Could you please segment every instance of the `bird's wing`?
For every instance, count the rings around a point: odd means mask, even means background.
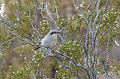
[[[64,43],[64,38],[60,35],[58,33],[57,38],[58,43]]]

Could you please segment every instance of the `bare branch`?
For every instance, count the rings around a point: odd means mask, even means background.
[[[87,7],[86,11],[88,11],[92,5],[94,1],[95,0],[89,0],[90,2],[88,6]]]
[[[13,35],[23,41],[33,46],[36,46],[36,43],[32,41],[28,41],[29,39],[27,37],[28,40],[24,39],[20,37],[14,33],[13,34],[10,30],[9,33]]]
[[[115,39],[115,43],[119,48],[120,46],[120,45]]]
[[[80,13],[84,19],[86,24],[87,24],[88,26],[89,22],[88,18],[86,14],[80,5],[80,2],[78,0],[74,0],[76,1],[78,6],[80,7],[78,8]],[[75,5],[74,4],[74,6],[75,6]]]
[[[39,28],[40,24],[40,21],[44,20],[43,19],[41,12],[41,9],[39,9],[39,5],[38,0],[34,1],[36,2],[36,8],[35,17],[33,21],[33,25],[35,29],[39,29],[40,27]]]
[[[102,26],[100,26],[103,20],[103,17],[107,10],[109,0],[107,0],[106,6],[100,18],[100,20],[98,24],[97,29],[95,35],[95,39],[96,39],[98,34],[101,27]],[[95,40],[94,39],[94,41],[95,41]]]
[[[0,44],[0,46],[1,46],[7,43],[12,41],[13,40],[17,38],[18,37],[14,37]]]
[[[97,0],[96,3],[96,8],[95,6],[97,13],[99,11],[99,7],[100,3],[101,0]]]
[[[49,8],[48,4],[48,0],[46,0],[45,6],[46,12],[48,16],[50,25],[51,25],[50,29],[55,29],[53,28],[57,27],[57,24]]]
[[[55,21],[52,15],[51,16],[52,12],[51,14],[49,7],[48,6],[48,0],[46,0],[46,8],[45,6],[46,10],[46,11],[48,15],[52,22],[56,22]]]
[[[41,41],[42,36],[43,37],[39,32],[37,29],[38,28],[35,28],[34,22],[33,24],[30,17],[31,17],[30,12],[29,11],[29,17],[28,18],[31,25],[31,29],[32,31],[30,32],[34,33],[32,34],[36,36],[39,41]],[[37,17],[39,17],[38,15]],[[41,15],[41,17],[42,17],[42,16]],[[39,22],[40,22],[40,21],[39,20]]]

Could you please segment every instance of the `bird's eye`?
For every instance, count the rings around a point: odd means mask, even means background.
[[[55,34],[57,32],[51,32],[51,35]]]

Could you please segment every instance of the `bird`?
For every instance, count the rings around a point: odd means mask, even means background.
[[[50,53],[58,47],[61,46],[59,45],[64,43],[64,37],[62,31],[57,29],[53,29],[55,30],[50,30],[46,36],[45,34],[45,37],[41,40],[40,45],[41,46],[37,45],[37,48],[34,49],[37,50],[40,48],[42,48],[39,50],[41,50],[48,54],[49,53]]]
[[[47,48],[53,49],[57,47],[61,44],[64,43],[64,38],[61,30],[55,29],[50,31],[49,31],[47,35],[42,39],[41,44],[43,46]]]
[[[52,51],[53,53],[57,48],[58,46],[59,48],[60,44],[63,44],[65,40],[64,41],[64,37],[62,31],[57,29],[53,29],[55,30],[50,30],[46,36],[41,40],[40,45],[40,47],[38,44],[37,48],[34,49],[36,50],[40,50],[38,49],[42,50],[45,54],[47,56],[52,56],[53,55]],[[42,49],[40,49],[40,48],[41,48]]]

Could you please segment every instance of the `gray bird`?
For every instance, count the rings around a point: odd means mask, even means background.
[[[64,38],[61,30],[55,29],[55,30],[52,30],[48,32],[48,34],[42,39],[42,41],[41,41],[41,46],[39,47],[39,44],[38,47],[35,50],[37,50],[38,49],[41,48],[40,50],[42,50],[46,55],[54,55],[52,53],[53,50],[55,50],[56,48],[59,47],[60,44],[64,43]],[[42,47],[41,47],[42,46]]]
[[[52,30],[42,39],[41,44],[41,45],[47,48],[53,49],[57,47],[61,44],[65,42],[64,41],[63,35],[61,30]]]
[[[58,47],[59,47],[60,44],[64,43],[64,40],[63,35],[61,30],[56,29],[54,30],[49,31],[49,33],[42,39],[41,44],[42,47],[39,47],[39,46],[34,50],[40,49],[38,48],[42,48],[39,50],[42,50],[45,54],[46,56],[49,55],[47,56],[51,55],[52,57],[53,53],[52,52]]]

